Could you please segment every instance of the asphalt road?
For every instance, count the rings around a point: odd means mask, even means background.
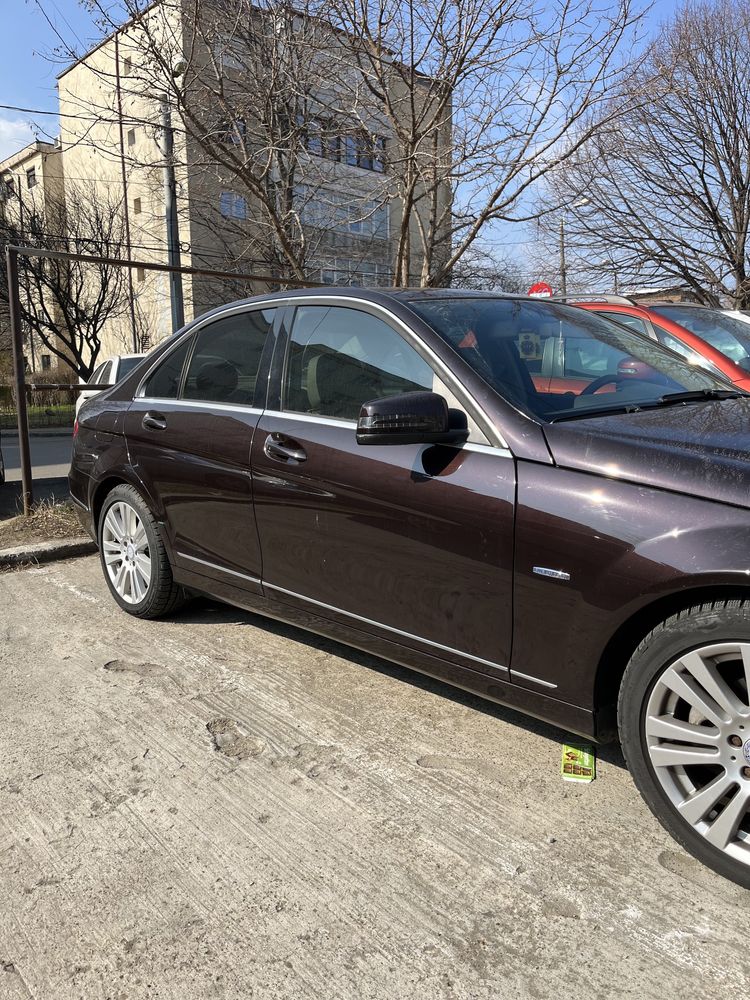
[[[208,601],[194,603],[169,621],[141,623],[118,610],[105,590],[96,557],[0,575],[0,994],[4,999],[143,998],[270,1000],[494,1000],[559,997],[717,1000],[747,995],[749,894],[706,870],[676,847],[642,804],[614,747],[600,753],[598,779],[585,787],[562,782],[559,775],[561,732],[330,642]]]
[[[33,432],[30,437],[33,475],[35,480],[67,476],[70,467],[72,432],[69,428],[61,431]],[[7,482],[21,481],[19,440],[17,433],[2,430],[0,442],[5,463]]]

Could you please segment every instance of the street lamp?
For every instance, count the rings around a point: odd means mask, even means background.
[[[561,293],[564,297],[567,293],[567,272],[565,250],[565,222],[567,210],[564,207],[560,220],[560,267]],[[584,196],[569,206],[572,210],[584,207],[590,203],[590,199]]]

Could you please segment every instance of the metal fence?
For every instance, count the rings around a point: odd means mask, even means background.
[[[77,394],[85,387],[78,385],[60,386],[46,385],[38,379],[32,382],[26,378],[23,348],[22,315],[20,300],[19,258],[44,258],[92,264],[106,264],[141,271],[151,271],[214,279],[233,282],[249,282],[282,287],[318,287],[322,283],[269,275],[167,265],[151,262],[29,247],[9,246],[5,248],[8,281],[10,329],[13,352],[13,371],[10,396],[4,399],[0,396],[0,428],[18,426],[21,467],[23,511],[29,515],[33,501],[33,480],[29,436],[30,427],[72,426]]]

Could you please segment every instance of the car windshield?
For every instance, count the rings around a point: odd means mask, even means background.
[[[747,323],[714,309],[678,305],[652,306],[653,311],[677,323],[704,340],[742,368],[750,371],[750,328]]]
[[[726,392],[732,385],[693,365],[656,342],[597,315],[571,306],[529,299],[459,296],[430,298],[425,296],[411,300],[408,305],[424,320],[493,388],[523,411],[544,421],[659,403],[667,394]]]

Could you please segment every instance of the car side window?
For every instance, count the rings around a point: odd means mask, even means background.
[[[189,399],[252,406],[255,398],[256,382],[265,341],[272,328],[276,309],[270,308],[237,313],[218,320],[200,329],[197,334],[194,350],[188,366],[182,398]]]
[[[179,393],[182,371],[192,343],[193,337],[187,336],[179,346],[170,352],[148,377],[142,395],[146,397],[161,399],[176,399]]]
[[[616,322],[633,330],[644,335],[649,336],[649,330],[645,321],[641,318],[618,312],[610,312],[602,310],[598,313],[606,318]]]
[[[112,370],[114,362],[110,361],[103,366],[98,379],[98,384],[106,385],[111,383]]]
[[[97,384],[100,380],[101,374],[107,363],[108,362],[104,362],[98,366],[90,377],[86,384],[90,386]]]

